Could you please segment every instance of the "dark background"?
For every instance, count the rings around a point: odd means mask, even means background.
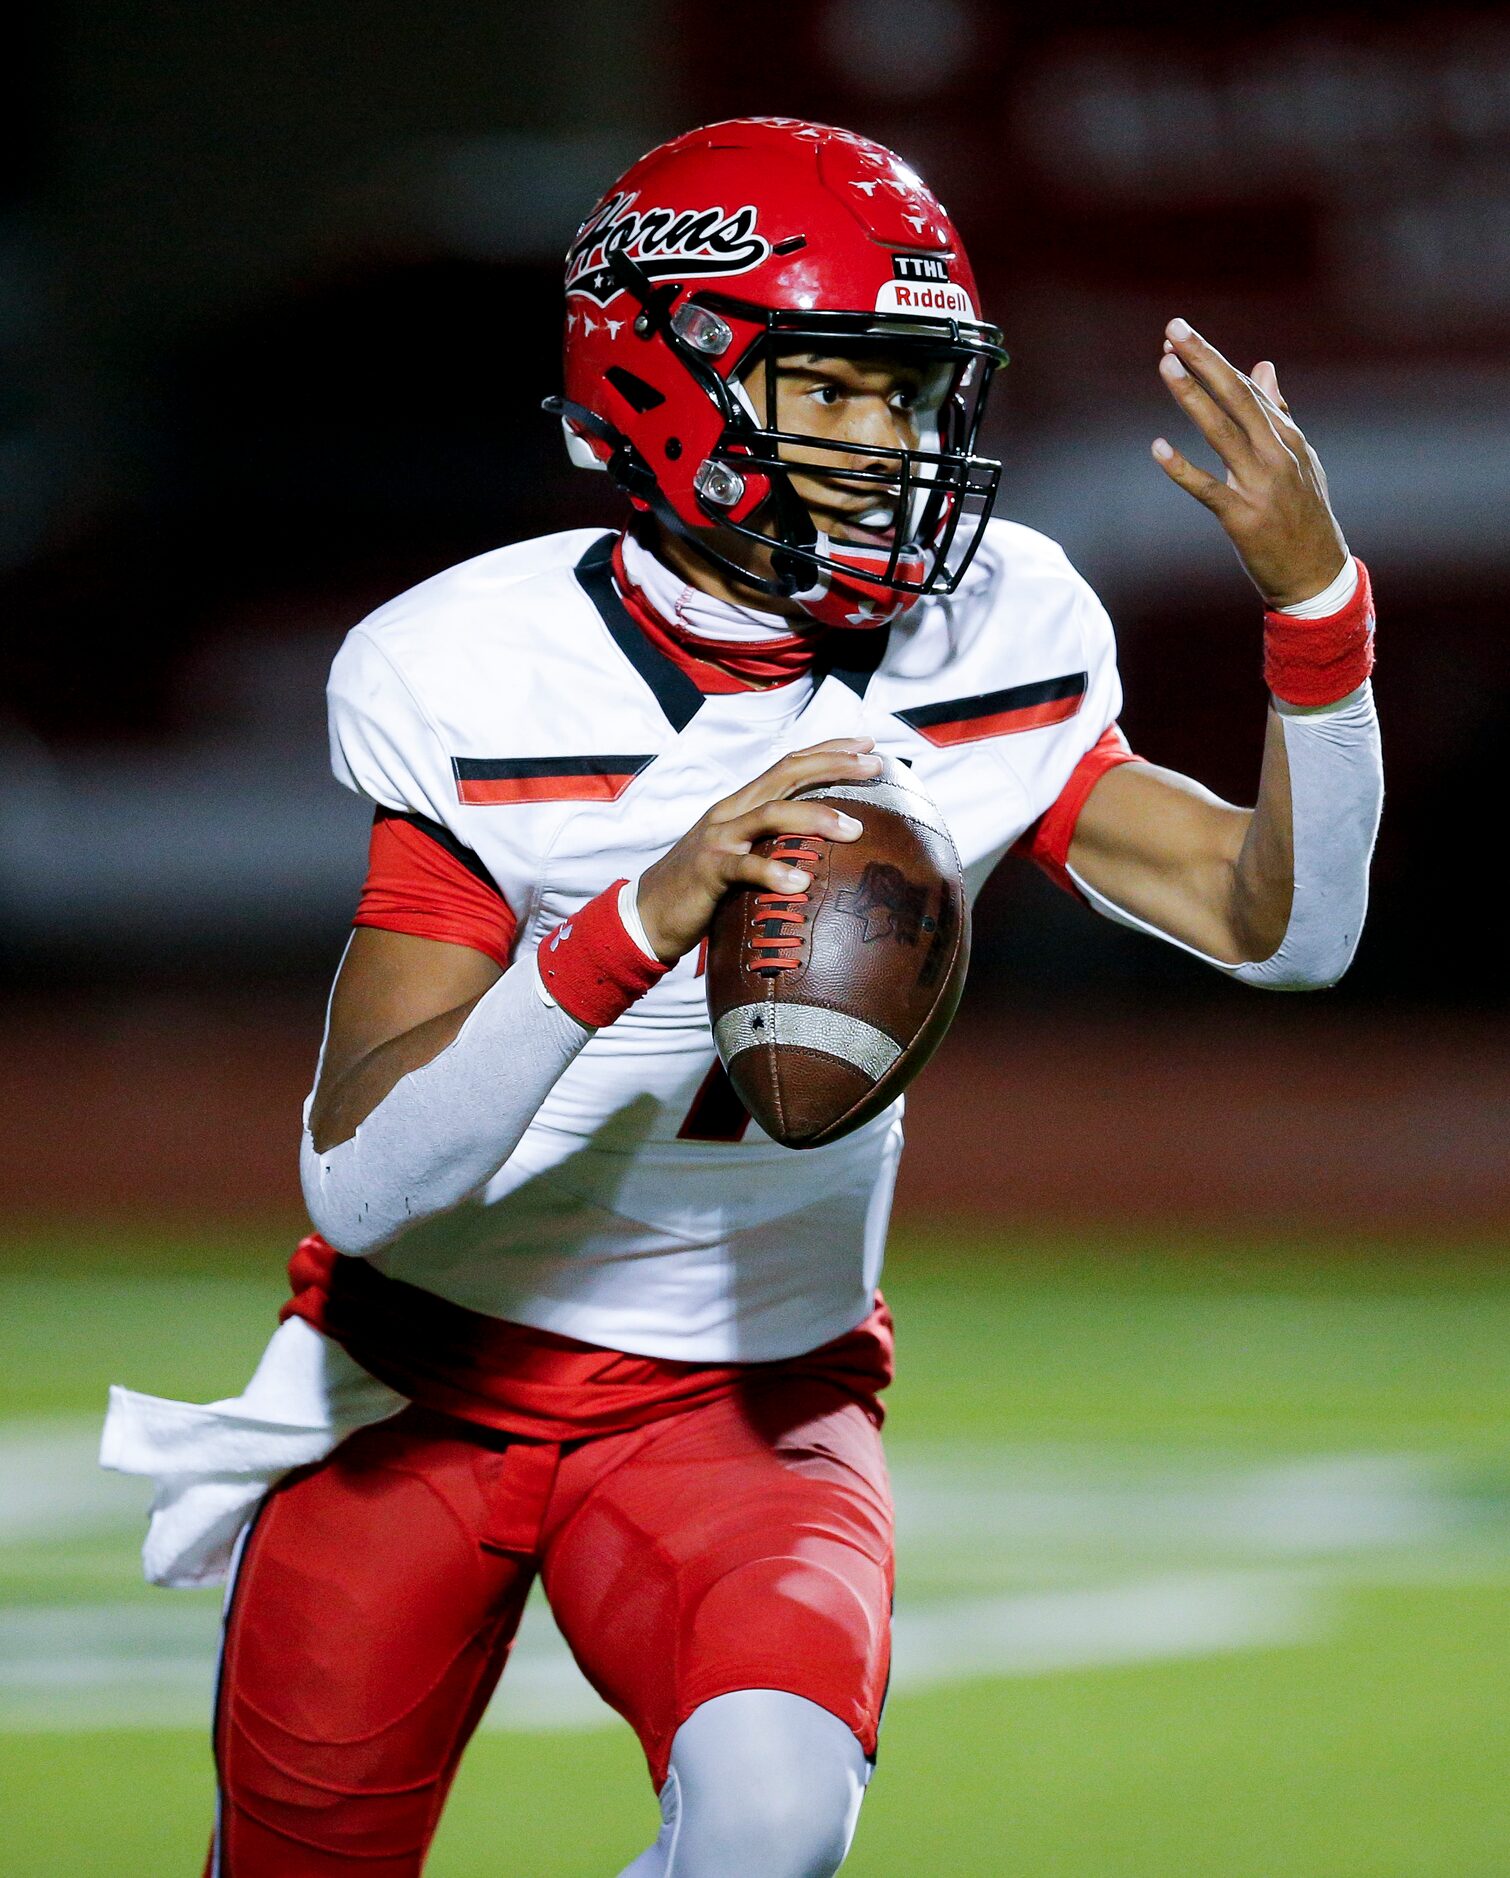
[[[1007,8],[970,0],[826,0],[729,10],[683,0],[568,0],[548,8],[318,0],[258,7],[74,0],[12,44],[0,132],[0,461],[8,494],[0,537],[0,958],[10,1019],[43,1077],[90,1075],[103,1038],[135,1037],[121,1068],[249,1014],[306,1066],[364,860],[366,814],[327,777],[321,684],[341,633],[375,603],[450,562],[535,532],[614,519],[611,492],[570,468],[539,399],[557,386],[560,257],[579,217],[625,161],[691,123],[758,109],[835,120],[891,143],[933,183],[961,227],[1011,354],[987,441],[1008,463],[999,510],[1060,538],[1118,622],[1133,745],[1240,801],[1252,798],[1263,724],[1258,604],[1217,527],[1149,461],[1149,439],[1178,423],[1154,373],[1163,321],[1182,312],[1245,367],[1267,355],[1329,471],[1343,527],[1375,575],[1389,791],[1370,922],[1353,972],[1325,1001],[1256,1000],[1172,951],[1098,921],[1010,862],[982,901],[972,1001],[982,1025],[1135,1022],[1220,1039],[1222,1023],[1306,1037],[1497,1038],[1505,1009],[1501,949],[1479,910],[1495,878],[1487,836],[1510,685],[1503,612],[1510,579],[1510,22],[1499,10],[1232,8],[1180,25],[1165,7]]]

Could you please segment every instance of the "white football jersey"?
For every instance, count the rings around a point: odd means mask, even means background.
[[[578,530],[507,546],[440,574],[385,605],[351,632],[334,662],[328,698],[336,776],[375,804],[440,823],[485,869],[518,919],[515,959],[528,959],[544,935],[618,877],[637,877],[711,806],[792,750],[838,736],[872,736],[879,751],[908,762],[951,828],[973,897],[1009,846],[1055,801],[1077,763],[1116,718],[1121,701],[1111,624],[1058,546],[1026,527],[996,520],[955,596],[922,601],[890,628],[829,635],[813,674],[771,689],[707,696],[649,641],[620,603],[610,570],[611,535]],[[383,1271],[474,1310],[623,1351],[694,1362],[764,1361],[804,1352],[854,1327],[873,1305],[901,1141],[901,1102],[844,1141],[798,1153],[775,1144],[751,1120],[737,1140],[706,1100],[716,1061],[696,951],[618,1020],[591,1036],[503,1167],[468,1204],[413,1227],[372,1258]]]

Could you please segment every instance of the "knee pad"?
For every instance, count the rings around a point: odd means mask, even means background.
[[[786,1690],[835,1715],[860,1735],[867,1752],[872,1752],[889,1669],[889,1588],[881,1569],[836,1546],[834,1566],[819,1559],[766,1558],[737,1567],[712,1585],[692,1616],[684,1659],[697,1667],[683,1684],[684,1712],[731,1689]]]

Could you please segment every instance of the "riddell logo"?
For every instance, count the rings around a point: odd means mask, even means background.
[[[936,318],[951,317],[975,320],[976,314],[968,292],[961,285],[947,281],[913,281],[894,279],[883,284],[875,302],[875,312],[910,314]]]
[[[613,252],[627,253],[651,280],[697,278],[745,273],[762,263],[771,252],[771,244],[756,232],[757,211],[753,204],[727,211],[720,207],[689,210],[662,208],[634,209],[635,193],[611,196],[583,225],[566,256],[566,293],[582,293],[604,307],[620,292],[607,265]]]
[[[892,254],[893,275],[899,280],[922,281],[947,283],[949,279],[948,263],[941,257],[910,254]]]

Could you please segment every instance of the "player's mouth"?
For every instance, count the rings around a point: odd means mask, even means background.
[[[829,531],[831,540],[847,541],[890,549],[896,540],[895,510],[891,505],[872,507],[857,513],[847,512],[839,513]]]

